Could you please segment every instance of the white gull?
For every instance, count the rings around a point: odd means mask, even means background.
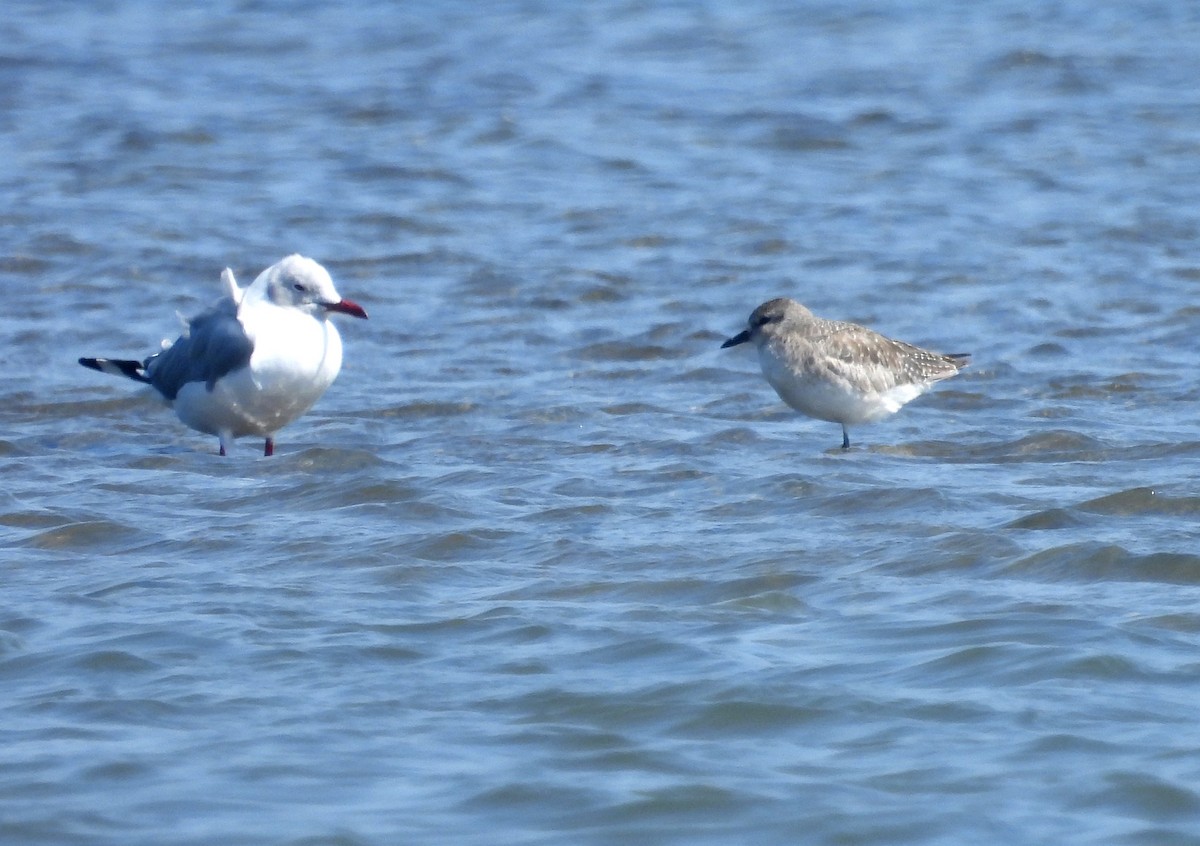
[[[312,259],[292,254],[264,271],[247,288],[240,288],[229,268],[220,276],[226,293],[213,307],[189,320],[181,338],[143,361],[95,358],[78,359],[83,366],[144,382],[156,389],[188,427],[220,438],[220,454],[225,456],[234,438],[251,435],[265,438],[264,455],[273,455],[275,432],[309,410],[336,378],[342,364],[342,344],[338,330],[329,317],[337,312],[366,319],[365,309],[339,295],[327,270]]]

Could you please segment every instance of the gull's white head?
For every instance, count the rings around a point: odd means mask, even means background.
[[[280,306],[301,309],[321,319],[332,313],[338,312],[365,319],[367,315],[364,309],[356,303],[339,295],[329,274],[323,266],[311,259],[294,253],[264,270],[246,290],[244,300],[253,297]]]

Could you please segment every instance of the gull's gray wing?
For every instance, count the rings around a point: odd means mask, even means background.
[[[237,318],[237,305],[232,298],[225,297],[209,309],[189,321],[189,330],[170,347],[146,360],[145,367],[150,383],[167,399],[173,401],[182,387],[189,382],[204,382],[208,390],[212,390],[216,380],[248,364],[253,350],[253,344]]]

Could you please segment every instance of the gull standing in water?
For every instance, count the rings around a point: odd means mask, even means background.
[[[858,324],[819,318],[802,305],[788,298],[775,298],[760,305],[749,317],[747,328],[722,344],[722,349],[752,341],[756,345],[763,375],[784,402],[809,417],[842,424],[843,449],[850,448],[847,425],[875,422],[890,415],[943,379],[956,375],[968,362],[969,354],[940,354],[886,337]]]
[[[186,426],[220,438],[220,455],[225,455],[235,437],[253,435],[265,438],[264,455],[273,455],[275,432],[308,411],[337,377],[343,359],[340,333],[329,318],[338,313],[366,319],[365,309],[339,295],[327,270],[312,259],[292,254],[261,273],[247,288],[240,288],[229,268],[221,276],[225,294],[212,308],[189,320],[181,338],[143,361],[80,357],[83,366],[146,383],[155,388]]]

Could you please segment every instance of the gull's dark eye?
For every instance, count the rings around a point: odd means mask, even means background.
[[[292,286],[295,290],[300,291],[304,291],[305,289],[303,284],[299,282],[294,282]]]

